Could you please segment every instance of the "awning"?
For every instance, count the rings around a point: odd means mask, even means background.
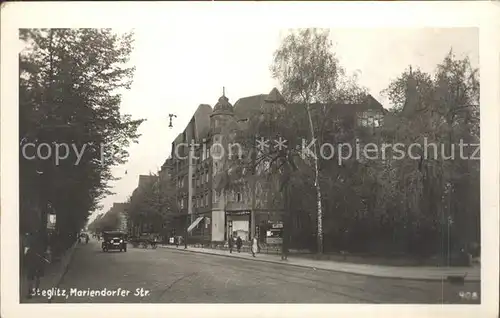
[[[191,232],[201,221],[204,217],[199,217],[188,227],[187,232]]]

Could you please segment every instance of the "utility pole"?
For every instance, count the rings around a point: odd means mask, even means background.
[[[193,168],[192,157],[193,159],[194,152],[193,139],[189,148],[188,159],[188,213],[186,217],[185,234],[185,249],[187,249],[187,241],[189,233],[188,232],[188,228],[190,224],[190,216],[192,215],[193,211],[192,199],[193,193]]]
[[[251,176],[251,196],[252,194],[251,201],[251,213],[250,217],[251,229],[250,234],[251,232],[251,239],[253,239],[256,235],[255,231],[256,227],[255,220],[256,198],[256,167],[255,162],[256,164],[255,156],[251,156],[251,167],[252,171]],[[255,146],[255,139],[252,140],[254,140],[254,144],[252,150],[253,151],[255,151],[256,147]]]

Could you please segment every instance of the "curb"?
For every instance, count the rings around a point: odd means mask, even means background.
[[[316,268],[310,265],[292,264],[285,261],[273,260],[268,260],[260,258],[249,258],[229,255],[207,252],[198,251],[182,248],[173,248],[161,245],[162,248],[184,252],[188,252],[202,254],[206,254],[211,255],[231,258],[235,258],[252,261],[263,262],[292,266],[303,268],[314,269],[320,271],[325,271],[341,273],[345,273],[358,276],[373,277],[381,279],[409,280],[415,281],[438,282],[442,282],[446,281],[446,277],[438,278],[416,278],[412,277],[390,276],[384,276],[373,274],[368,274],[353,272],[345,270],[334,269]],[[467,279],[466,277],[465,282],[480,282],[482,279]]]

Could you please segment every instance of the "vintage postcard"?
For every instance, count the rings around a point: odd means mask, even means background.
[[[22,317],[32,313],[51,316],[134,316],[141,315],[270,317],[400,315],[439,317],[494,317],[498,316],[499,258],[499,117],[500,59],[498,37],[499,6],[491,3],[183,3],[151,2],[51,3],[8,3],[2,9],[2,259],[2,316]]]

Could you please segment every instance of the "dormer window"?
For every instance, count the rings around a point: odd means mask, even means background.
[[[380,127],[382,123],[382,118],[383,120],[382,114],[378,112],[373,112],[369,111],[367,112],[363,112],[358,115],[357,124],[362,127]]]

